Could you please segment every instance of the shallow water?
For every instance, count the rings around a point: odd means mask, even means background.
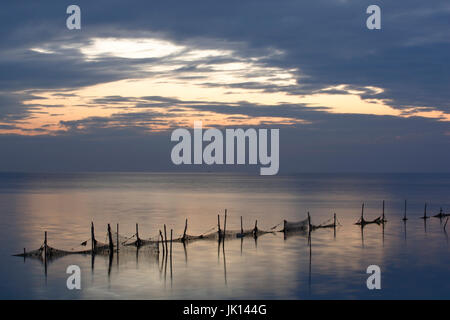
[[[110,299],[123,298],[150,299],[241,299],[395,298],[450,298],[450,281],[448,276],[450,261],[448,237],[443,228],[444,221],[434,218],[428,220],[426,226],[420,218],[426,201],[429,215],[436,214],[442,205],[446,213],[450,211],[450,174],[313,174],[267,177],[239,174],[92,173],[80,174],[20,174],[4,173],[0,175],[1,241],[0,298]],[[44,231],[48,231],[49,245],[68,249],[89,238],[91,220],[95,223],[98,241],[106,241],[106,223],[120,224],[120,233],[132,235],[137,221],[141,237],[155,236],[165,223],[177,238],[183,231],[185,218],[189,219],[188,233],[196,235],[211,229],[217,224],[217,214],[222,214],[226,207],[228,211],[227,229],[239,230],[241,214],[248,229],[258,220],[258,228],[267,230],[284,220],[302,220],[310,211],[314,225],[322,223],[336,214],[341,225],[334,234],[333,229],[316,230],[311,235],[311,247],[305,234],[294,235],[284,238],[282,233],[266,234],[256,239],[251,238],[227,240],[223,246],[214,241],[196,241],[184,246],[174,242],[172,259],[150,256],[144,252],[114,255],[111,263],[107,257],[96,256],[93,264],[90,256],[67,256],[48,263],[47,273],[41,261],[14,257],[10,255],[37,248],[42,244]],[[363,229],[353,224],[359,218],[362,201],[366,203],[365,218],[370,219],[380,215],[382,200],[386,200],[386,213],[388,221],[385,226],[369,225]],[[66,267],[72,264],[79,265],[82,271],[82,290],[68,290],[66,286]],[[366,268],[374,264],[381,267],[381,290],[368,290]],[[404,199],[408,199],[406,226],[402,221]]]

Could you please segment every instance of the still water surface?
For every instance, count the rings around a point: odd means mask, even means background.
[[[424,223],[419,217],[423,215],[424,203],[428,202],[428,214],[436,214],[442,206],[445,212],[450,212],[450,174],[313,174],[267,177],[238,174],[90,173],[80,174],[22,174],[4,173],[0,175],[0,205],[2,222],[0,232],[0,299],[127,299],[290,299],[353,298],[376,299],[431,298],[450,299],[450,268],[449,241],[443,227],[445,221],[433,218]],[[341,226],[334,233],[331,228],[312,232],[310,247],[307,236],[299,234],[284,238],[282,233],[266,234],[256,239],[251,238],[227,240],[223,246],[214,241],[195,241],[185,246],[174,242],[172,259],[167,262],[144,252],[115,256],[111,262],[107,257],[97,256],[93,264],[90,256],[68,256],[49,262],[46,276],[40,260],[12,257],[11,254],[38,248],[42,244],[44,231],[48,231],[50,246],[68,249],[89,238],[91,220],[95,223],[98,240],[105,241],[107,223],[119,223],[121,233],[132,235],[138,221],[141,237],[155,236],[165,223],[174,233],[174,238],[182,234],[185,217],[189,219],[189,234],[201,234],[217,225],[217,214],[222,213],[226,207],[228,211],[227,229],[239,230],[241,214],[246,228],[251,228],[257,218],[259,228],[267,230],[284,220],[302,220],[310,211],[314,225],[322,223],[336,213]],[[365,218],[370,219],[380,215],[382,200],[386,200],[386,213],[388,221],[385,226],[369,225],[362,229],[352,223],[359,219],[361,203],[366,203]],[[66,289],[66,267],[72,264],[80,265],[82,272],[82,291]],[[382,290],[368,290],[366,286],[366,268],[371,264],[379,265],[382,272]],[[408,200],[408,220],[405,225],[402,221],[404,199]]]

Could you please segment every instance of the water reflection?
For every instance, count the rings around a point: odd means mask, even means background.
[[[219,176],[127,175],[107,177],[77,177],[72,184],[66,179],[33,179],[20,185],[16,181],[7,194],[0,180],[0,203],[5,221],[0,236],[5,246],[0,249],[2,256],[2,281],[6,289],[1,292],[2,297],[47,298],[156,298],[248,298],[370,298],[375,296],[365,288],[367,265],[378,264],[385,271],[382,297],[448,297],[450,283],[438,275],[446,274],[450,262],[446,218],[424,219],[423,226],[419,219],[425,211],[448,206],[449,178],[404,178],[400,176],[332,176],[278,177],[271,179],[236,176]],[[89,236],[89,224],[92,219],[102,229],[111,221],[120,222],[123,234],[137,234],[144,239],[160,239],[159,254],[151,254],[144,246],[104,255],[71,255],[55,260],[43,261],[10,257],[11,253],[21,252],[23,246],[33,248],[39,247],[44,231],[49,231],[50,241],[58,247],[68,248]],[[242,219],[250,221],[253,229],[270,231],[284,219],[295,221],[304,219],[307,210],[312,211],[314,221],[321,222],[328,220],[330,212],[336,212],[341,221],[339,228],[315,230],[311,233],[300,232],[270,233],[247,237],[228,237],[224,239],[172,242],[163,240],[185,229],[187,215],[191,234],[206,234],[217,228],[216,213],[222,208],[229,208],[225,230],[244,233]],[[368,217],[379,216],[381,200],[386,198],[386,211],[390,216],[388,224],[354,226],[363,199]],[[79,292],[68,291],[65,286],[66,276],[65,270],[69,264],[78,264],[82,269],[83,289]],[[404,199],[408,197],[408,226],[402,220],[405,216]],[[429,208],[423,206],[426,198]],[[171,227],[159,228],[165,224]]]

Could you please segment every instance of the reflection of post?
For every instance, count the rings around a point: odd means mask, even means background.
[[[110,251],[109,253],[109,257],[108,272],[108,280],[110,277],[111,270],[113,258],[113,251]]]
[[[446,236],[447,243],[448,245],[448,235],[446,231],[446,226],[448,222],[448,218],[449,220],[448,216],[444,225],[444,228],[443,228],[445,236]]]
[[[185,242],[182,243],[183,245],[185,260],[185,264],[187,265],[188,258],[187,255],[187,247]]]
[[[91,271],[93,274],[94,270],[95,262],[95,256],[96,256],[93,252],[91,255]]]
[[[173,280],[173,272],[172,255],[172,247],[173,233],[173,229],[171,229],[170,236],[170,272],[171,286],[172,288]]]
[[[47,231],[45,231],[44,240],[44,265],[45,277],[47,280],[47,253],[48,255],[47,248]]]
[[[361,232],[362,246],[364,249],[364,225],[361,225]]]
[[[308,281],[309,291],[311,294],[311,280],[312,262],[312,245],[311,236],[311,232],[308,233],[309,252],[309,276]]]
[[[166,281],[167,275],[167,268],[168,256],[168,252],[166,247],[166,253],[164,261],[164,281]],[[165,239],[166,241],[166,245],[167,243],[167,238]]]
[[[407,237],[406,222],[406,220],[405,219],[403,220],[404,226],[404,237],[406,243]]]
[[[119,266],[119,245],[120,247],[119,240],[119,224],[117,223],[116,229],[117,247],[116,249],[117,255],[116,259],[117,267]]]
[[[108,278],[110,277],[112,262],[113,260],[114,246],[113,242],[111,229],[110,224],[107,225],[107,229],[109,244],[109,256],[108,273]]]
[[[221,238],[219,238],[218,243],[218,252],[217,250],[218,254],[218,264],[220,261],[220,250]]]
[[[224,271],[224,275],[225,285],[227,285],[227,277],[226,264],[225,249],[224,245],[225,247],[225,241],[223,241],[223,246],[222,244],[223,251],[223,255]]]

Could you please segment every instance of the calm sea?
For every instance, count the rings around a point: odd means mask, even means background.
[[[444,228],[445,220],[433,218],[424,223],[419,217],[423,215],[424,203],[428,202],[428,214],[437,214],[441,206],[446,213],[450,212],[450,174],[309,174],[268,177],[240,174],[211,174],[112,173],[56,174],[1,173],[0,178],[0,210],[1,214],[0,241],[0,299],[115,299],[119,298],[152,299],[355,299],[450,298],[450,244]],[[120,233],[132,235],[138,222],[141,238],[155,236],[165,223],[178,236],[182,234],[186,217],[189,222],[188,234],[198,235],[213,229],[217,223],[217,214],[223,215],[225,207],[228,211],[227,229],[239,230],[241,215],[247,228],[251,228],[257,219],[259,229],[270,229],[284,220],[303,220],[309,210],[313,224],[323,223],[336,213],[341,226],[336,229],[320,229],[311,233],[311,247],[306,236],[301,234],[284,237],[282,233],[265,234],[257,238],[231,239],[219,247],[216,241],[197,241],[186,244],[174,243],[172,259],[167,263],[160,258],[141,253],[114,257],[112,261],[102,255],[97,257],[72,255],[51,261],[45,269],[41,261],[10,256],[16,253],[39,248],[43,241],[44,231],[48,231],[49,245],[66,250],[89,238],[91,220],[95,223],[98,240],[105,241],[107,223],[120,224]],[[385,226],[369,225],[363,229],[353,224],[360,217],[361,203],[365,202],[365,218],[370,219],[381,214],[382,200],[386,200],[386,214],[388,221]],[[82,290],[68,290],[66,286],[66,267],[73,264],[81,266]],[[378,265],[381,269],[381,290],[367,290],[368,265]],[[401,220],[406,198],[408,219],[405,225]]]

